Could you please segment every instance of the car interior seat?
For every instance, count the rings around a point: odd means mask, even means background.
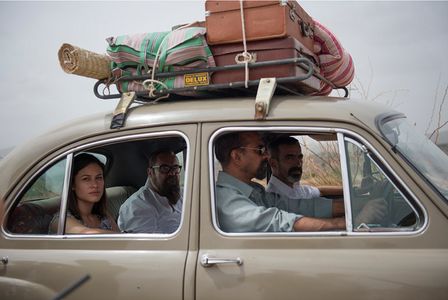
[[[14,209],[8,218],[7,227],[8,231],[12,233],[25,234],[48,234],[49,226],[54,214],[58,212],[60,208],[60,196],[47,199],[23,202],[19,203]],[[107,202],[109,214],[117,221],[120,206],[125,202],[127,198],[133,194],[136,190],[133,186],[115,186],[107,188],[106,189]]]
[[[30,234],[48,234],[48,227],[55,213],[59,211],[60,203],[60,197],[54,197],[52,198],[33,201],[21,202],[12,212],[8,220],[7,228],[11,233]]]
[[[119,210],[121,206],[136,190],[134,187],[130,186],[116,186],[114,187],[110,187],[106,189],[107,203],[107,207],[110,214],[114,219],[116,222],[119,214]]]

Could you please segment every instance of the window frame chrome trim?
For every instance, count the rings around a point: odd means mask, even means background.
[[[71,174],[73,159],[73,153],[69,153],[66,157],[66,164],[65,169],[63,186],[60,207],[58,224],[57,235],[62,235],[65,230],[66,218],[66,212],[68,204],[68,195],[70,186],[71,178]],[[51,226],[51,221],[50,224]]]
[[[51,159],[44,165],[34,172],[34,174],[24,182],[14,197],[7,211],[5,211],[5,220],[9,217],[12,212],[11,210],[15,203],[19,201],[18,196],[24,194],[26,187],[29,187],[30,183],[34,181],[38,177],[42,175],[44,170],[50,166],[57,163],[63,159],[67,159],[68,151],[60,154]],[[55,234],[51,235],[47,234],[45,235],[25,234],[13,233],[5,230],[6,226],[2,226],[1,225],[2,234],[8,239],[20,240],[23,239],[29,240],[38,239],[40,240],[44,238],[47,239],[54,239],[59,237]],[[6,223],[1,224],[6,225]]]
[[[347,129],[336,127],[285,126],[249,126],[231,126],[219,128],[213,132],[208,141],[208,160],[209,180],[212,220],[212,224],[215,230],[223,236],[232,237],[301,237],[316,236],[320,237],[325,236],[413,236],[420,234],[427,228],[428,222],[428,216],[426,210],[416,196],[379,153],[367,140],[357,133]],[[385,167],[406,191],[416,204],[421,210],[424,218],[424,222],[418,230],[410,231],[404,231],[396,230],[392,232],[387,231],[379,232],[358,232],[345,230],[341,231],[305,232],[264,232],[230,233],[222,231],[217,222],[217,215],[215,202],[216,194],[215,190],[216,186],[215,182],[214,151],[214,142],[217,137],[224,133],[234,131],[255,131],[264,132],[268,131],[299,132],[324,133],[334,133],[337,138],[338,145],[339,147],[339,138],[338,133],[342,134],[344,137],[349,136],[355,137],[377,157]],[[342,174],[343,186],[344,182],[348,182],[347,174]],[[345,147],[342,149],[338,147],[340,154],[343,149],[345,151]],[[345,204],[345,193],[344,191],[344,206]]]
[[[403,197],[416,213],[418,218],[422,217],[415,211],[414,205],[418,206],[422,213],[424,218],[420,228],[411,231],[407,230],[398,230],[391,232],[353,232],[349,234],[354,236],[367,234],[372,235],[397,235],[401,236],[416,235],[420,234],[425,231],[428,225],[429,221],[427,212],[425,208],[422,204],[417,197],[405,183],[397,174],[390,165],[378,151],[367,140],[357,133],[351,131],[346,129],[338,129],[338,131],[344,134],[345,138],[347,138],[346,135],[354,137],[358,140],[356,142],[360,141],[362,146],[367,147],[367,151],[371,151],[384,167],[394,178],[412,199],[415,204],[411,204],[409,199],[407,197]],[[393,184],[395,180],[392,180],[388,176],[388,178]],[[401,194],[401,190],[398,187],[397,189]],[[383,168],[379,168],[384,173]],[[372,161],[376,161],[373,158]],[[393,187],[396,187],[395,183]]]
[[[349,142],[351,143],[367,154],[367,156],[371,161],[378,169],[381,173],[389,182],[399,193],[412,210],[416,216],[416,224],[421,224],[420,220],[421,220],[420,216],[418,212],[409,200],[402,192],[397,186],[395,183],[386,172],[384,172],[382,167],[377,163],[376,159],[372,155],[366,148],[365,146],[361,144],[357,141],[351,138],[345,136],[344,140],[345,142]],[[417,230],[412,230],[407,229],[402,231],[411,231],[413,232]],[[406,229],[404,228],[398,228],[398,230],[401,229]],[[399,177],[395,175],[394,177]]]
[[[69,155],[73,155],[86,149],[119,142],[124,142],[133,140],[163,137],[170,136],[176,136],[181,137],[185,140],[187,149],[187,159],[185,163],[184,176],[184,183],[189,182],[188,170],[190,170],[191,159],[194,159],[191,152],[191,142],[187,134],[179,130],[168,130],[166,131],[161,131],[142,133],[138,133],[114,137],[105,138],[99,141],[93,141],[80,145],[65,151],[51,159],[36,171],[23,184],[16,194],[11,203],[15,203],[19,201],[18,196],[23,194],[26,187],[36,178],[37,174],[41,174],[46,168]],[[86,235],[78,234],[59,234],[59,225],[58,228],[58,234],[44,234],[40,235],[32,234],[23,234],[13,233],[6,231],[3,225],[1,230],[7,239],[20,240],[44,240],[42,239],[51,240],[82,239],[108,239],[113,238],[113,241],[126,240],[133,238],[153,240],[165,240],[174,238],[180,231],[185,218],[185,201],[188,189],[184,188],[182,196],[184,201],[180,223],[181,224],[175,232],[169,234],[147,233],[124,233],[102,234],[90,234]],[[93,138],[101,139],[104,135],[110,134],[110,132],[106,132]],[[70,147],[70,144],[76,144],[83,141],[74,141],[66,146]],[[5,214],[9,217],[10,209]],[[85,139],[88,141],[91,137]],[[61,205],[62,207],[62,198]]]
[[[348,232],[344,231],[307,232],[266,232],[230,233],[222,231],[218,225],[215,201],[215,178],[214,157],[215,159],[214,150],[214,145],[213,141],[220,135],[223,133],[237,131],[280,131],[296,133],[302,131],[309,131],[325,133],[332,133],[336,134],[335,128],[313,127],[308,127],[272,126],[261,127],[259,126],[249,126],[245,127],[237,126],[221,127],[212,134],[208,142],[208,163],[209,175],[210,195],[212,218],[212,223],[215,230],[220,234],[224,236],[235,237],[283,237],[306,236],[346,236]]]
[[[343,188],[344,205],[345,215],[345,220],[347,232],[352,233],[353,229],[351,201],[351,197],[349,179],[348,169],[347,162],[347,154],[344,140],[345,136],[339,132],[337,134],[337,140],[339,148],[340,156],[341,171]]]

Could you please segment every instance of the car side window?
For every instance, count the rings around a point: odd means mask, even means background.
[[[45,170],[31,183],[20,198],[17,204],[11,212],[8,219],[7,228],[11,233],[22,234],[27,234],[44,235],[48,234],[48,228],[54,214],[59,211],[61,200],[65,173],[66,159],[62,159]]]
[[[334,226],[329,231],[345,230],[345,223],[340,219],[344,213],[344,209],[340,157],[336,134],[311,134],[300,132],[264,131],[247,132],[236,131],[223,134],[217,137],[214,143],[215,156],[212,165],[215,178],[215,204],[216,224],[223,232],[294,232],[295,222],[302,217],[331,219],[338,218],[338,227]]]
[[[320,231],[329,234],[338,232],[393,232],[416,231],[421,227],[423,214],[406,191],[381,161],[367,151],[367,147],[352,139],[340,134],[318,130],[312,132],[306,131],[229,131],[217,136],[213,142],[214,156],[211,164],[215,187],[214,202],[215,225],[222,231],[227,233],[256,232],[266,232]],[[311,227],[296,227],[298,219],[307,217],[307,221],[319,222],[319,226]]]
[[[320,138],[316,135],[299,135],[294,137],[300,142],[303,158],[301,183],[316,186],[335,186],[342,187],[342,181],[340,155],[337,140],[335,135]]]
[[[352,214],[353,230],[358,232],[369,231],[373,231],[416,230],[420,224],[419,215],[416,208],[412,205],[379,165],[365,148],[354,140],[346,139],[347,158],[348,164],[350,192]],[[369,217],[364,213],[369,210],[374,210],[382,204],[384,207],[383,211],[379,212]]]
[[[180,228],[183,212],[183,198],[185,182],[185,169],[187,165],[188,151],[186,138],[178,134],[162,135],[150,135],[123,141],[106,140],[93,146],[85,145],[79,152],[67,153],[66,158],[48,167],[29,184],[10,211],[6,229],[13,234],[99,234],[146,233],[169,234],[176,232]],[[83,218],[79,212],[79,202],[91,205],[91,219]],[[65,180],[66,165],[70,159],[71,167],[67,180]],[[67,198],[64,211],[61,210],[63,198]],[[63,196],[63,189],[67,191],[67,195]],[[69,185],[64,189],[64,181]],[[62,215],[64,222],[59,221]],[[152,205],[145,206],[148,202]]]

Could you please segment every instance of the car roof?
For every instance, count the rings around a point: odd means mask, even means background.
[[[204,122],[216,122],[243,121],[254,120],[255,110],[255,102],[253,97],[236,97],[232,98],[223,98],[182,100],[172,101],[166,100],[155,104],[139,105],[132,107],[128,112],[125,125],[120,131],[151,126],[169,125]],[[274,96],[270,104],[269,113],[265,120],[313,120],[332,121],[356,124],[376,131],[375,118],[379,115],[392,110],[371,101],[333,97],[287,96]],[[110,129],[112,112],[92,115],[68,122],[18,147],[9,153],[0,163],[1,173],[9,175],[1,175],[0,186],[0,194],[4,194],[11,181],[19,176],[51,152],[73,142],[100,134],[114,132],[118,129]]]

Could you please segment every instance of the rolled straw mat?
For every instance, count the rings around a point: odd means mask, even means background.
[[[64,43],[58,51],[58,56],[61,67],[67,73],[98,79],[104,79],[111,76],[110,64],[111,60],[105,55],[92,52],[75,46],[70,44]]]

